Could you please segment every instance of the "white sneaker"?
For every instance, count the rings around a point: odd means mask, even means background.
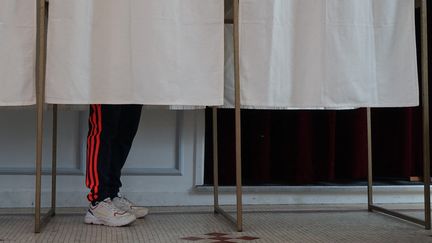
[[[103,201],[99,202],[94,206],[91,203],[84,220],[85,223],[90,224],[102,225],[118,227],[123,226],[130,224],[136,220],[136,217],[132,214],[125,211],[117,208],[112,202],[110,198],[108,198]]]
[[[130,201],[119,193],[117,197],[116,197],[112,200],[114,205],[118,208],[125,211],[135,215],[136,219],[145,217],[148,213],[150,211],[146,208],[141,206],[137,206],[135,205]]]

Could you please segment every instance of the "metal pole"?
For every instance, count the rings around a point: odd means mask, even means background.
[[[425,229],[431,229],[431,212],[430,189],[431,180],[430,177],[430,145],[429,112],[429,99],[428,84],[429,80],[428,63],[428,25],[427,2],[426,0],[422,0],[421,9],[421,42],[422,84],[423,125],[423,152],[424,174],[424,195],[425,217]]]
[[[46,11],[45,0],[37,0],[37,30],[36,57],[37,55],[36,64],[36,94],[37,98],[36,103],[37,108],[36,121],[37,132],[36,137],[36,179],[35,202],[35,232],[39,234],[41,226],[41,187],[42,165],[42,157],[43,135],[43,116],[45,75],[46,46]]]
[[[52,149],[52,180],[51,201],[51,208],[53,211],[53,215],[55,214],[56,204],[56,187],[57,167],[57,144],[58,118],[58,105],[54,104],[53,107],[53,120]]]
[[[235,79],[235,119],[236,141],[236,185],[237,207],[237,229],[239,232],[242,231],[243,225],[242,219],[243,215],[242,208],[242,170],[241,147],[241,102],[240,69],[240,57],[239,24],[239,0],[234,0],[234,45]]]
[[[372,150],[372,137],[371,116],[371,109],[367,107],[367,131],[368,151],[368,211],[372,211],[371,207],[373,204],[373,171]]]
[[[218,155],[218,127],[217,108],[215,107],[212,108],[213,116],[213,164],[213,168],[214,198],[214,210],[216,214],[217,212],[217,207],[219,207],[219,186]]]
[[[237,216],[236,218],[232,216],[220,207],[218,199],[219,193],[218,166],[217,125],[217,108],[213,107],[213,142],[214,158],[213,156],[214,164],[214,207],[215,213],[219,213],[226,218],[232,223],[234,224],[240,233],[243,229],[243,220],[242,187],[242,175],[241,168],[242,170],[241,153],[241,111],[240,88],[240,78],[239,35],[239,0],[233,0],[234,6],[234,33],[233,37],[234,41],[234,53],[235,75],[235,135],[236,157],[235,161],[236,165],[236,202]],[[230,23],[230,20],[225,20],[225,23]]]

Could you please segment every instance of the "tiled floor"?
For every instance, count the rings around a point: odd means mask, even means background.
[[[181,242],[185,243],[232,242],[249,242],[253,243],[266,242],[362,242],[393,242],[411,242],[415,243],[432,242],[432,233],[416,225],[376,213],[369,213],[360,206],[313,207],[309,206],[275,206],[267,207],[260,207],[248,208],[245,217],[245,232],[241,233],[236,232],[222,216],[212,214],[209,207],[193,208],[152,208],[152,213],[143,220],[139,220],[129,227],[115,228],[99,226],[89,226],[82,223],[84,209],[59,209],[58,215],[46,226],[41,234],[33,234],[33,219],[31,215],[14,214],[4,209],[0,210],[0,242],[148,242]],[[410,210],[405,212],[422,216],[420,211]]]

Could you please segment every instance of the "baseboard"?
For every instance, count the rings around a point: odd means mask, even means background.
[[[297,186],[295,187],[244,187],[243,200],[244,204],[249,205],[292,205],[296,204],[305,205],[340,204],[367,204],[367,188],[362,186]],[[156,206],[186,206],[213,205],[213,192],[212,187],[196,187],[184,192],[158,192],[124,191],[123,193],[132,200],[141,205]],[[421,203],[424,201],[423,190],[423,186],[378,186],[374,188],[374,199],[375,203],[395,204],[396,203],[406,204]],[[34,203],[34,191],[23,190],[21,191],[6,191],[4,190],[0,192],[0,208],[20,208],[33,207]],[[87,206],[86,193],[88,192],[84,191],[61,191],[57,192],[57,207],[83,207]],[[220,187],[220,204],[235,204],[235,187]],[[44,191],[42,195],[42,204],[49,207],[50,199],[50,191]]]

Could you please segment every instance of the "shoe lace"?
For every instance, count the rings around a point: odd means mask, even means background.
[[[129,206],[132,206],[133,204],[132,202],[122,195],[120,194],[118,194],[118,199],[120,202]]]
[[[112,199],[108,199],[104,201],[104,203],[105,201],[104,206],[113,212],[124,212],[124,211],[116,207],[111,200]]]

